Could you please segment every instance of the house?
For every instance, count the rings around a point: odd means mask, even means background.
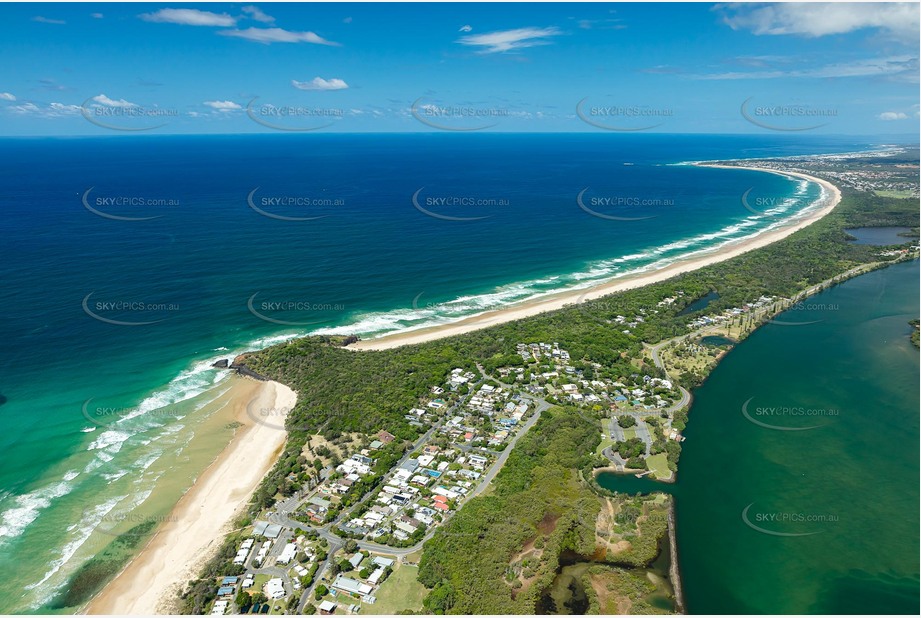
[[[413,473],[417,470],[419,466],[419,462],[415,459],[407,459],[399,468],[409,472]]]
[[[394,523],[395,528],[402,531],[408,535],[412,535],[418,529],[402,521]]]
[[[372,586],[365,584],[353,579],[342,576],[344,575],[339,574],[330,586],[334,589],[349,594],[353,594],[364,595],[368,594],[373,590]]]
[[[337,606],[337,603],[330,601],[324,601],[319,604],[318,609],[322,615],[329,615],[333,614]]]
[[[380,449],[383,445],[382,441],[376,440],[375,440],[370,443],[369,448],[369,449],[374,450]]]
[[[364,557],[360,552],[356,552],[349,560],[349,562],[354,570],[355,569],[358,568],[362,561]]]
[[[264,591],[267,597],[274,600],[281,599],[286,595],[282,579],[277,577],[269,580],[264,587]]]
[[[445,503],[440,502],[436,502],[433,506],[437,510],[445,512],[450,510],[450,507]]]
[[[279,556],[276,561],[279,564],[286,565],[292,561],[295,557],[297,549],[296,545],[293,543],[287,543],[283,550]]]
[[[219,600],[215,602],[215,603],[210,614],[213,615],[223,615],[226,611],[228,607],[229,602],[225,600]]]
[[[422,526],[422,523],[416,519],[403,514],[400,519],[403,522],[417,529]]]
[[[380,580],[383,576],[385,572],[385,568],[380,567],[374,571],[368,578],[368,582],[372,585],[377,585]]]
[[[217,591],[217,596],[219,597],[228,596],[232,596],[235,590],[234,586],[220,586]]]
[[[390,567],[395,563],[393,559],[384,558],[379,556],[375,556],[372,560],[373,564],[383,568]]]
[[[332,503],[329,500],[321,498],[317,496],[312,496],[307,503],[317,507],[323,511],[328,510]]]
[[[255,522],[253,534],[256,536],[263,536],[270,539],[276,539],[279,535],[281,531],[281,526],[277,524],[270,524],[269,522],[261,521]]]
[[[224,586],[231,585],[236,585],[239,578],[236,576],[224,576],[221,585]]]
[[[384,430],[381,430],[377,435],[378,439],[385,444],[390,444],[395,438],[395,436]]]

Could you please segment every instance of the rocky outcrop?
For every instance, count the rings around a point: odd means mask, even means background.
[[[268,381],[268,378],[265,377],[252,370],[245,365],[246,357],[245,353],[237,356],[229,366],[230,369],[235,370],[238,374],[253,378],[262,381]]]

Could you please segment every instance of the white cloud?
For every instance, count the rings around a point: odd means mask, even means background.
[[[254,20],[264,23],[274,23],[275,18],[266,14],[258,7],[250,5],[242,7],[242,11],[248,15]]]
[[[19,105],[11,106],[9,109],[14,112],[22,114],[33,113],[37,113],[42,110],[32,102],[25,102]]]
[[[470,32],[473,30],[472,26],[468,25],[463,25],[465,26],[460,27],[459,32],[466,32],[464,33]]]
[[[779,3],[760,5],[738,3],[718,5],[713,9],[723,12],[723,21],[733,29],[747,29],[758,35],[799,35],[813,37],[846,33],[867,28],[880,28],[906,41],[918,42],[919,14],[917,3],[865,3],[835,2],[831,3]]]
[[[77,105],[57,103],[58,102],[52,102],[49,106],[49,114],[54,115],[69,115],[76,114],[81,112],[81,107]]]
[[[66,21],[62,20],[48,18],[41,16],[36,16],[32,18],[32,21],[40,23],[52,24],[57,25],[62,25],[66,24]]]
[[[11,106],[8,109],[14,113],[24,115],[31,115],[44,118],[58,118],[72,116],[81,113],[81,107],[77,105],[65,104],[57,102],[53,102],[48,105],[43,107],[31,102],[23,102],[22,104]]]
[[[713,80],[794,78],[828,78],[873,77],[904,78],[917,81],[919,66],[917,57],[908,55],[901,55],[879,58],[872,58],[854,61],[842,64],[835,64],[803,69],[779,69],[759,71],[751,71],[729,72],[697,76],[698,79]]]
[[[108,97],[104,94],[100,94],[92,98],[92,100],[100,104],[110,107],[126,108],[133,107],[137,107],[137,105],[123,99],[114,100]]]
[[[236,25],[236,19],[225,13],[220,14],[194,9],[179,9],[167,8],[151,13],[142,14],[138,17],[146,21],[162,23],[171,23],[183,25],[231,27]]]
[[[205,101],[203,104],[210,107],[215,110],[222,112],[230,112],[242,109],[240,105],[231,101],[216,101]]]
[[[289,31],[279,28],[249,28],[242,30],[233,30],[219,31],[218,34],[245,39],[266,44],[277,43],[299,43],[303,42],[334,46],[339,46],[340,44],[326,40],[312,32],[299,32]]]
[[[92,13],[89,15],[93,18],[98,19],[103,19],[104,17],[105,16],[101,13],[95,12],[97,13]]]
[[[16,96],[11,93],[7,92],[0,92],[0,100],[12,101],[16,101],[17,100]]]
[[[332,78],[328,80],[316,76],[312,81],[304,82],[293,80],[291,82],[294,87],[303,90],[341,90],[350,88],[344,80],[337,78]]]
[[[512,51],[517,49],[549,44],[548,38],[562,33],[556,27],[540,28],[529,27],[474,35],[467,35],[456,41],[463,45],[481,47],[480,53],[492,53]]]
[[[348,24],[352,23],[353,19],[351,16],[350,16],[343,19],[343,23]]]
[[[884,112],[878,115],[878,119],[886,121],[903,120],[909,118],[906,114],[902,112]]]

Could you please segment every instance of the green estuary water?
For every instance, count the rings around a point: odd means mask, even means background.
[[[858,277],[810,298],[801,310],[785,312],[774,324],[766,324],[734,349],[695,393],[676,485],[657,487],[676,496],[679,561],[687,609],[691,613],[847,613],[917,614],[919,609],[919,354],[909,341],[909,321],[919,316],[919,263],[913,260]],[[620,491],[649,491],[654,482],[607,474],[598,479],[603,486]]]

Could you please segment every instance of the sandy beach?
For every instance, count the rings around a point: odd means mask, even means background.
[[[389,335],[357,342],[347,347],[356,350],[383,350],[411,344],[415,344],[464,333],[528,317],[613,293],[652,284],[732,258],[778,241],[810,225],[830,213],[841,200],[840,189],[828,181],[797,172],[783,172],[770,169],[746,166],[710,164],[706,166],[727,169],[744,169],[800,178],[822,185],[825,192],[823,202],[819,204],[806,216],[782,228],[766,232],[747,240],[726,246],[709,254],[678,262],[655,271],[616,279],[591,288],[564,292],[536,300],[485,313],[448,324]]]
[[[290,388],[275,382],[258,382],[247,378],[233,377],[245,382],[235,395],[233,417],[242,424],[230,442],[181,499],[158,531],[141,552],[89,604],[85,610],[87,614],[149,615],[174,613],[165,603],[175,598],[180,588],[197,576],[201,566],[221,543],[236,516],[244,510],[254,490],[277,459],[284,445],[286,432],[280,429],[284,415],[295,405],[296,395]],[[277,411],[271,422],[257,423],[247,412],[248,405],[254,411],[269,410]]]

